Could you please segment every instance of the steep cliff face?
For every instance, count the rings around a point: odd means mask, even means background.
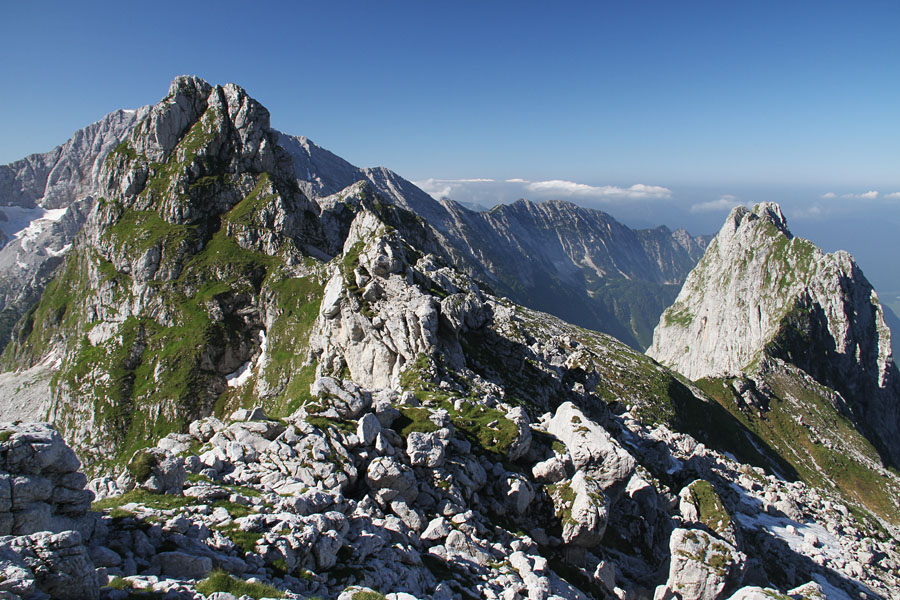
[[[168,93],[109,155],[100,176],[105,188],[54,281],[47,287],[39,303],[26,316],[4,358],[8,366],[28,367],[55,357],[59,360],[50,415],[87,456],[109,456],[110,452],[142,444],[150,437],[180,428],[193,417],[210,413],[213,403],[228,387],[228,375],[262,353],[263,333],[285,314],[300,310],[319,287],[303,264],[322,239],[317,217],[318,209],[296,186],[290,159],[276,143],[276,134],[268,128],[268,112],[236,86],[213,87],[195,78],[178,78]],[[278,332],[292,338],[304,324],[296,322]]]
[[[100,177],[105,158],[149,111],[149,106],[136,110],[119,110],[75,133],[69,141],[47,153],[33,155],[7,165],[0,166],[0,349],[6,344],[12,326],[37,299],[47,281],[84,223],[94,198],[102,188]]]
[[[696,268],[691,272],[674,304],[663,313],[648,354],[692,379],[726,376],[755,371],[766,359],[778,359],[794,365],[823,385],[837,391],[846,400],[843,408],[893,464],[900,464],[900,376],[892,358],[890,334],[876,293],[847,252],[826,254],[806,240],[793,237],[777,204],[763,203],[750,210],[740,207],[733,211]]]

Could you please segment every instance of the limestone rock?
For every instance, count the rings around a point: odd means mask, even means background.
[[[725,597],[728,586],[739,582],[740,566],[744,557],[731,545],[700,530],[674,529],[670,537],[669,547],[671,555],[669,573],[666,590],[673,592],[684,600],[719,600]]]
[[[878,297],[852,257],[842,250],[828,255],[808,241],[792,236],[778,204],[762,203],[751,209],[736,207],[687,279],[676,301],[663,314],[647,354],[691,379],[740,374],[769,356],[789,362],[844,396],[857,421],[871,434],[872,441],[891,457],[894,463],[900,463],[900,374],[892,359],[891,338]]]
[[[172,577],[182,579],[193,579],[198,580],[207,576],[213,568],[213,564],[210,558],[202,556],[196,556],[180,551],[161,552],[154,557],[154,563],[158,565],[162,574]]]
[[[586,470],[604,491],[613,489],[613,493],[620,492],[635,470],[635,459],[601,427],[592,421],[571,402],[565,402],[558,407],[548,426],[548,432],[560,439],[565,445],[576,468]]]
[[[150,492],[162,494],[181,494],[186,477],[183,459],[172,455],[167,451],[157,448],[152,448],[137,451],[132,457],[129,463],[129,471],[133,476],[137,485]]]
[[[565,543],[589,548],[599,544],[605,533],[609,516],[609,501],[599,484],[583,470],[578,470],[570,481],[564,481],[552,486],[551,492],[557,516],[562,523],[562,538]]]
[[[440,436],[437,432],[431,433],[411,432],[407,438],[407,447],[406,451],[410,460],[410,464],[414,466],[423,466],[431,468],[441,467],[444,463],[447,444],[447,440]]]
[[[35,589],[61,600],[99,599],[99,587],[94,567],[78,533],[73,530],[56,534],[44,532],[9,539],[0,543],[0,557],[15,564],[14,554],[18,560],[18,566],[12,569],[14,575],[10,583],[11,587],[27,587],[28,571],[32,574]],[[2,582],[0,589],[5,588]]]

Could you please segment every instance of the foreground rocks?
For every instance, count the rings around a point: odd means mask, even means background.
[[[790,480],[793,474],[739,425],[719,414],[727,405],[687,381],[613,339],[518,306],[453,267],[455,257],[430,225],[361,182],[317,202],[303,195],[264,109],[237,86],[216,87],[185,76],[104,164],[108,198],[96,204],[61,276],[5,355],[17,365],[58,364],[52,414],[96,477],[86,486],[73,454],[48,425],[10,425],[0,439],[1,480],[0,511],[14,537],[0,538],[12,593],[39,598],[71,593],[112,599],[152,592],[165,598],[208,598],[229,590],[260,597],[365,598],[380,592],[397,599],[680,598],[722,600],[734,595],[823,593],[838,599],[889,597],[898,586],[897,528],[853,504],[839,502],[840,486],[814,488]],[[766,418],[765,387],[738,380],[713,383],[735,392],[754,418]],[[874,499],[893,503],[897,495],[879,494],[899,478],[878,465],[861,442],[854,449],[881,484]],[[713,450],[691,434],[732,452],[755,448],[754,463],[767,464],[769,473]],[[814,426],[792,415],[784,430],[813,432]],[[815,423],[816,449],[837,447]],[[816,407],[836,414],[839,398],[825,395]],[[814,385],[804,379],[791,398],[808,395]]]
[[[620,597],[695,600],[756,599],[788,590],[757,583],[761,560],[791,565],[796,598],[841,598],[835,590],[878,598],[877,587],[898,564],[895,542],[866,537],[853,517],[802,484],[787,484],[745,468],[666,428],[647,429],[625,415],[616,419],[624,443],[603,437],[606,450],[580,447],[567,432],[567,445],[546,430],[572,420],[574,406],[565,405],[535,421],[530,449],[518,462],[518,474],[460,437],[448,411],[425,404],[416,408],[437,431],[402,436],[377,418],[386,409],[379,390],[357,423],[380,423],[373,440],[339,426],[341,419],[318,421],[303,409],[282,422],[269,420],[262,410],[238,411],[226,420],[211,418],[191,423],[189,438],[174,433],[146,452],[159,463],[181,467],[182,491],[150,492],[125,469],[121,477],[93,480],[90,487],[104,490],[107,516],[80,508],[81,522],[95,521],[85,534],[67,529],[0,538],[0,591],[28,598],[121,598],[123,593],[107,584],[161,592],[165,598],[204,598],[196,586],[218,569],[237,579],[259,581],[287,597],[335,597],[368,589],[399,594],[397,598],[457,598],[474,594],[490,598],[587,598],[585,592]],[[78,461],[49,425],[9,425],[5,461],[11,477],[71,475]],[[610,497],[593,469],[619,460],[625,446],[632,449],[635,465],[646,462],[644,452],[665,443],[677,467],[675,477],[702,474],[709,479],[685,478],[680,495],[665,486],[655,488],[634,471],[620,493]],[[658,562],[630,557],[607,546],[610,535],[640,543],[634,523],[643,523],[644,534],[667,542]],[[824,520],[824,528],[807,517],[793,521],[776,506]],[[600,427],[582,411],[577,425]],[[719,494],[709,480],[734,482]],[[783,547],[770,534],[787,533]],[[73,505],[57,504],[71,518]],[[429,460],[440,447],[443,460]],[[866,565],[845,560],[854,555]],[[790,535],[800,540],[796,551]]]

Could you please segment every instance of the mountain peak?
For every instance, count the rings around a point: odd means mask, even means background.
[[[797,367],[819,383],[837,390],[844,398],[855,421],[872,435],[873,442],[894,464],[900,464],[900,445],[896,441],[900,432],[900,377],[891,357],[890,336],[877,295],[851,256],[845,252],[826,254],[809,241],[792,236],[778,204],[762,203],[750,210],[742,206],[734,209],[696,267],[692,270],[674,303],[663,313],[647,354],[692,379],[733,377],[767,368],[774,362],[782,361]]]
[[[773,226],[776,230],[790,239],[793,235],[788,227],[786,218],[783,213],[779,204],[772,202],[757,203],[752,209],[742,205],[735,206],[728,216],[718,236],[733,235],[743,226],[748,226],[754,223],[767,223]]]

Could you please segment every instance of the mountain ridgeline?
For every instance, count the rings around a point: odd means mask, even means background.
[[[92,191],[82,226],[63,232],[68,248],[37,300],[23,312],[1,357],[0,417],[50,419],[50,425],[0,424],[0,458],[11,477],[1,479],[0,534],[15,577],[0,576],[0,592],[86,598],[121,598],[119,586],[206,600],[218,591],[262,597],[378,598],[392,591],[435,600],[462,598],[754,600],[765,598],[888,598],[897,588],[900,479],[888,466],[894,459],[893,365],[876,298],[847,256],[831,257],[792,237],[774,204],[735,212],[712,243],[666,229],[632,231],[603,213],[560,202],[519,202],[480,213],[431,197],[387,169],[358,169],[306,140],[270,129],[268,111],[236,85],[215,86],[195,77],[178,77],[160,102],[136,115],[84,185]],[[675,298],[656,330],[650,358],[639,351],[669,298]],[[40,576],[48,569],[74,579],[70,586]],[[76,560],[61,566],[57,545]],[[78,453],[90,483],[62,438]],[[614,332],[629,344],[583,324]],[[746,325],[748,301],[757,313]]]
[[[496,292],[528,307],[542,310],[579,325],[612,335],[633,347],[644,350],[649,344],[660,313],[672,302],[688,272],[700,258],[710,238],[703,236],[693,237],[683,229],[672,232],[666,227],[633,231],[602,211],[584,208],[568,202],[555,201],[539,203],[522,200],[479,213],[448,199],[437,201],[411,183],[385,168],[359,169],[302,137],[280,135],[280,142],[292,156],[299,184],[310,197],[323,198],[359,181],[368,181],[378,192],[393,203],[423,218],[435,231],[455,266],[486,284]]]
[[[647,355],[693,379],[745,424],[785,456],[802,476],[867,501],[871,508],[897,511],[897,502],[885,499],[896,495],[886,468],[900,466],[900,375],[892,357],[891,335],[876,293],[850,255],[842,251],[827,255],[808,241],[792,235],[778,205],[763,202],[751,210],[735,207],[697,266],[692,270],[675,302],[663,313]]]
[[[303,137],[274,132],[276,142],[290,155],[297,184],[308,198],[318,201],[364,180],[388,201],[427,220],[455,265],[499,293],[527,306],[546,311],[577,324],[613,335],[638,350],[648,347],[659,315],[673,300],[688,272],[701,256],[709,238],[666,229],[631,230],[603,212],[564,202],[534,203],[524,200],[485,212],[474,212],[449,199],[435,200],[413,184],[385,168],[358,168]],[[10,239],[0,232],[0,348],[6,344],[13,324],[33,304],[83,224],[95,198],[106,193],[99,178],[106,155],[127,138],[133,126],[147,116],[150,106],[132,111],[119,110],[75,134],[71,140],[56,149],[0,167],[0,212],[7,221],[25,218],[34,221],[28,230]],[[47,210],[65,211],[56,221],[41,218]]]

